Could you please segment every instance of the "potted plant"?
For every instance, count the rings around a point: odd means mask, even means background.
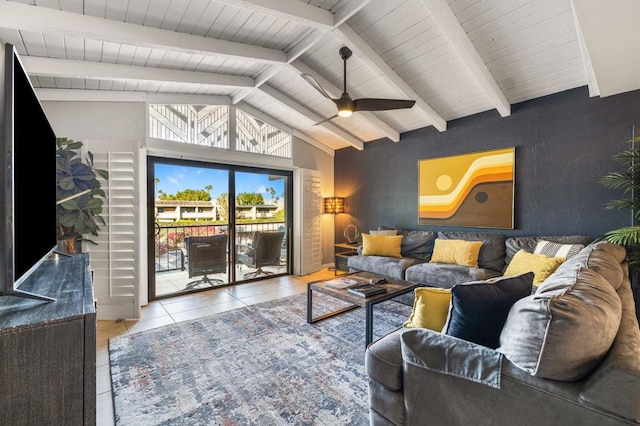
[[[613,156],[614,160],[626,166],[622,172],[611,172],[601,177],[600,182],[606,188],[620,190],[629,197],[622,199],[612,200],[605,205],[605,209],[628,209],[630,213],[630,225],[609,231],[602,235],[599,239],[624,246],[627,251],[627,261],[629,265],[632,288],[635,300],[638,319],[640,320],[640,226],[636,223],[640,216],[640,149],[635,146],[640,141],[640,137],[634,137],[628,141],[631,147]]]
[[[605,209],[628,209],[631,214],[631,225],[606,232],[600,239],[624,246],[627,250],[630,269],[634,271],[640,270],[640,225],[635,224],[640,217],[640,149],[635,144],[640,141],[640,137],[633,137],[629,142],[632,147],[612,156],[615,161],[626,166],[622,172],[610,172],[600,178],[600,183],[607,188],[617,190],[622,190],[624,194],[628,194],[628,198],[611,200],[605,205]]]
[[[63,242],[64,249],[68,254],[77,252],[77,244],[83,240],[93,244],[98,244],[85,236],[91,235],[97,236],[101,226],[106,224],[102,217],[103,205],[106,195],[98,177],[108,180],[108,174],[106,170],[94,168],[93,154],[88,151],[83,163],[81,155],[83,142],[65,138],[57,138],[56,173],[57,194],[58,240]]]

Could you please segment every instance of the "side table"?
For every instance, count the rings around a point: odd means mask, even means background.
[[[347,264],[349,256],[352,256],[357,254],[358,247],[360,246],[360,243],[351,243],[343,242],[334,244],[335,250],[335,268],[336,274],[338,270],[348,272],[349,269]]]

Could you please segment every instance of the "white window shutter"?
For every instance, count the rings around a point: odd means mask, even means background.
[[[294,274],[303,275],[315,272],[322,268],[322,226],[321,221],[322,207],[321,184],[321,172],[308,169],[295,169],[294,175],[294,245],[296,252],[294,256]]]
[[[88,244],[94,279],[95,296],[97,300],[97,319],[137,318],[139,308],[136,285],[137,277],[136,265],[140,264],[137,254],[135,238],[136,234],[135,217],[135,173],[134,152],[94,152],[94,167],[109,171],[109,181],[102,181],[104,190],[107,195],[102,216],[106,223],[99,232],[99,236],[91,238],[99,245]]]

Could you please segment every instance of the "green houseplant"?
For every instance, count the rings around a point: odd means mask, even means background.
[[[606,232],[600,239],[624,246],[627,250],[629,266],[632,272],[640,272],[640,225],[635,224],[640,217],[640,149],[636,147],[636,143],[640,142],[640,137],[635,137],[629,140],[630,148],[614,155],[613,159],[617,162],[626,166],[625,170],[618,172],[611,172],[601,177],[600,182],[606,188],[623,191],[628,197],[609,201],[605,206],[606,209],[626,209],[630,211],[631,217],[630,225]]]
[[[85,236],[91,235],[97,236],[101,226],[106,224],[101,215],[106,194],[98,177],[108,180],[108,171],[94,168],[93,154],[88,151],[84,162],[82,161],[81,152],[83,142],[65,138],[57,138],[56,173],[57,195],[56,197],[59,203],[57,207],[58,225],[58,240],[63,241],[66,253],[75,253],[77,241],[86,241],[93,244],[98,244]]]

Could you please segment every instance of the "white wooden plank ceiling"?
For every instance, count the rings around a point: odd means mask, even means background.
[[[0,0],[0,41],[15,44],[34,84],[47,99],[98,99],[101,93],[105,100],[138,99],[146,93],[200,95],[253,109],[288,127],[301,139],[333,149],[348,147],[363,149],[367,142],[385,137],[398,143],[401,133],[427,126],[446,132],[448,121],[493,109],[502,117],[510,115],[511,104],[587,85],[591,96],[608,96],[640,88],[640,28],[632,20],[640,14],[640,6],[633,0],[606,2],[597,0],[187,0]],[[347,91],[352,98],[414,99],[417,103],[410,109],[373,112],[356,112],[351,116],[314,124],[336,114],[337,108],[299,75],[311,74],[332,98],[339,98],[343,90],[343,62],[338,52],[345,45],[354,53],[347,62]]]

